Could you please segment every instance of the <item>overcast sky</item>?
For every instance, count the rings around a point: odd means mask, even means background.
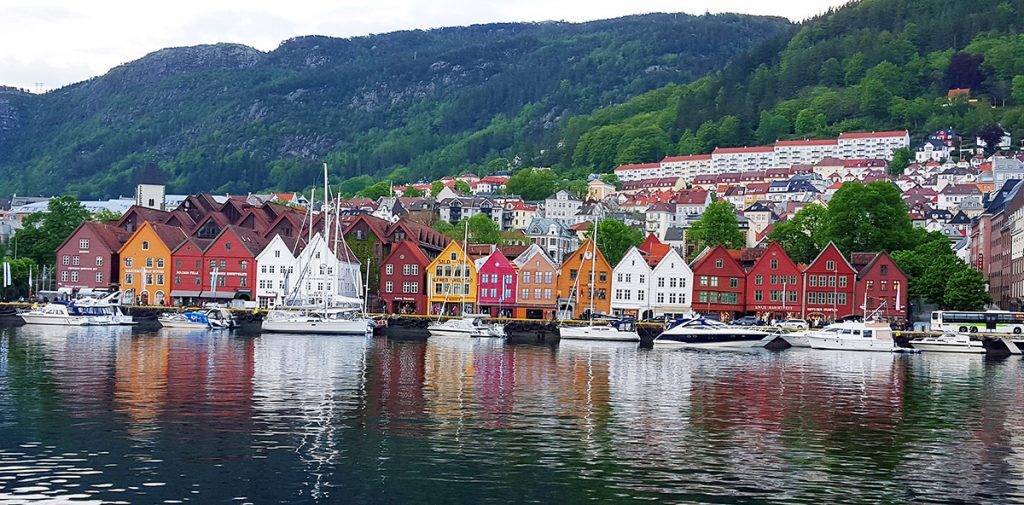
[[[175,0],[154,2],[134,0],[0,0],[0,84],[36,90],[41,82],[43,89],[52,89],[105,73],[108,69],[161,48],[220,42],[242,43],[266,51],[274,49],[282,40],[301,35],[323,35],[344,37],[406,29],[429,28],[491,22],[560,20],[583,21],[652,12],[735,12],[784,16],[797,21],[817,14],[849,0],[445,0]]]

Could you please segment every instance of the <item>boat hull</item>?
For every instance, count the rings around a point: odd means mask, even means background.
[[[765,335],[761,334],[739,335],[707,335],[685,334],[663,334],[655,338],[653,343],[657,347],[671,347],[717,349],[742,349],[758,347],[762,347]]]
[[[927,343],[910,341],[910,343],[914,348],[923,352],[936,353],[948,353],[971,354],[985,354],[986,350],[981,344],[968,346],[957,344]]]
[[[572,340],[615,341],[613,342],[640,342],[640,337],[635,331],[621,331],[615,328],[609,329],[606,327],[563,327],[559,329],[559,335],[561,339]]]
[[[905,349],[897,346],[894,342],[874,339],[863,339],[863,340],[844,338],[834,338],[808,337],[811,348],[821,350],[837,350],[871,352],[909,352],[913,349]]]
[[[492,335],[485,331],[464,331],[455,329],[437,328],[428,328],[429,336],[459,337],[476,338],[498,338],[496,335]]]
[[[169,328],[197,329],[208,329],[209,325],[207,324],[187,321],[172,321],[160,320],[159,322],[162,327]]]
[[[90,326],[95,324],[90,318],[86,317],[62,316],[57,316],[34,314],[33,315],[25,314],[19,315],[26,324],[39,325],[74,326]]]
[[[356,335],[365,336],[371,332],[368,322],[361,320],[349,320],[327,321],[318,320],[300,321],[270,321],[264,320],[261,328],[265,332],[275,333],[308,334],[349,335]]]

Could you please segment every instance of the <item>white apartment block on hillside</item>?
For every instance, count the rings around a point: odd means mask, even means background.
[[[724,173],[773,168],[777,165],[774,146],[756,146],[754,147],[728,148],[717,148],[712,153],[712,168],[715,173]]]
[[[778,165],[786,167],[803,164],[812,165],[824,159],[839,156],[838,149],[838,141],[834,139],[814,139],[810,140],[791,140],[779,141],[774,144],[774,151]]]
[[[681,177],[685,181],[689,181],[698,175],[712,173],[712,155],[707,154],[705,155],[696,155],[667,157],[662,160],[659,166],[663,177]]]
[[[901,131],[873,132],[844,133],[839,135],[838,142],[839,155],[843,159],[858,159],[873,158],[891,160],[894,152],[898,148],[910,146],[910,138],[908,130]]]

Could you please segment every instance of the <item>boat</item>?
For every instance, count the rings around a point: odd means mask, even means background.
[[[964,353],[973,354],[984,354],[986,351],[981,341],[972,340],[968,334],[960,333],[946,333],[939,336],[929,336],[912,340],[908,343],[914,348],[924,352]]]
[[[740,326],[731,326],[712,319],[700,317],[684,321],[666,330],[656,337],[653,342],[655,346],[667,346],[697,348],[749,348],[763,346],[762,339],[768,336],[768,332]]]
[[[26,324],[43,325],[78,326],[99,326],[112,324],[108,317],[86,314],[72,302],[58,301],[49,303],[41,307],[36,307],[18,314]]]
[[[811,348],[822,350],[839,350],[881,352],[919,352],[915,349],[899,347],[894,340],[892,331],[887,323],[876,321],[863,322],[855,321],[831,324],[820,330],[807,332],[806,336]]]
[[[166,313],[159,316],[158,321],[162,327],[171,328],[200,329],[209,329],[211,326],[210,321],[206,313],[195,311],[187,311],[179,313]]]
[[[559,330],[559,339],[574,340],[619,341],[632,342],[639,342],[640,338],[633,325],[632,320],[610,320],[608,325],[594,325],[594,303],[595,295],[594,290],[597,250],[597,237],[598,227],[594,225],[594,233],[592,241],[593,249],[586,251],[580,265],[587,259],[591,259],[590,284],[590,291],[589,295],[590,303],[588,314],[588,324],[584,326],[578,326],[560,325]],[[577,292],[578,284],[581,277],[577,276],[569,297],[571,302],[572,294]]]
[[[780,332],[777,336],[787,342],[792,347],[810,348],[811,346],[807,335],[813,330],[801,330],[803,331],[787,332]]]
[[[363,336],[372,334],[373,322],[360,316],[358,309],[349,309],[335,308],[331,309],[313,308],[298,310],[273,310],[266,315],[262,323],[262,331],[277,333],[308,334],[344,335],[359,335]]]
[[[560,338],[568,340],[592,340],[603,341],[636,342],[640,341],[639,334],[635,331],[632,320],[612,320],[606,325],[564,326],[559,329]]]
[[[204,313],[207,317],[211,328],[220,329],[231,329],[236,328],[240,325],[233,313],[228,309],[224,307],[214,306],[207,305],[207,309]]]
[[[335,295],[324,289],[320,294],[320,300],[305,300],[306,304],[298,300],[300,288],[312,266],[312,261],[308,261],[299,271],[299,277],[285,304],[281,307],[271,311],[264,317],[261,327],[263,331],[273,333],[346,335],[371,335],[376,325],[366,314],[365,291],[362,292],[363,299]],[[331,226],[335,226],[333,254],[337,254],[341,234],[340,203],[335,201],[333,220],[328,205],[331,200],[326,162],[324,168],[323,240],[330,253],[329,241]],[[313,219],[310,215],[308,232],[311,242],[313,235]],[[357,295],[364,288],[356,282]],[[310,199],[311,205],[315,198],[315,189]]]
[[[114,302],[122,297],[122,292],[116,292],[104,298],[86,297],[77,299],[74,304],[79,307],[82,312],[90,315],[105,316],[110,319],[110,324],[115,325],[133,325],[137,324],[132,316],[125,313],[119,304]]]
[[[467,314],[462,317],[450,319],[442,322],[438,321],[429,325],[427,329],[431,336],[451,336],[474,337],[496,337],[500,338],[506,336],[503,325],[497,324],[487,324],[483,323],[482,319],[490,316],[483,314]]]

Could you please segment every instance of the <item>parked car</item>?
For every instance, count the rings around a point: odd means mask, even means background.
[[[765,322],[755,316],[744,316],[734,320],[732,324],[739,326],[761,326],[765,325]]]
[[[777,324],[778,327],[786,329],[801,330],[805,330],[809,328],[808,322],[802,319],[790,319]]]

